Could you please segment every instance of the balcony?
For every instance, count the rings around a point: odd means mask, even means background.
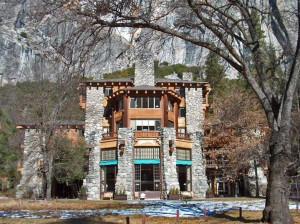
[[[188,133],[176,133],[176,137],[179,139],[186,139],[190,140],[191,138],[190,139],[190,134]]]
[[[159,137],[159,131],[135,131],[134,134],[135,137],[138,138],[155,138]]]
[[[117,137],[117,132],[110,132],[108,133],[103,133],[102,135],[102,139],[116,139]]]
[[[215,160],[206,160],[206,168],[217,168],[217,164]]]

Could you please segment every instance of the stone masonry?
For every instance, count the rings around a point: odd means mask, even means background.
[[[206,196],[206,191],[208,187],[207,181],[207,177],[205,171],[205,158],[201,148],[201,140],[202,136],[200,132],[199,131],[194,133],[193,132],[192,139],[193,144],[192,147],[192,180],[193,192],[196,198],[205,198]]]
[[[143,54],[145,55],[139,55],[139,57],[135,64],[135,72],[134,85],[137,86],[144,86],[142,85],[154,86],[154,66],[152,58],[152,55],[148,54]]]
[[[162,180],[163,178],[162,185],[162,194],[164,195],[164,199],[169,192],[171,188],[179,188],[178,176],[176,168],[176,150],[173,151],[173,153],[170,153],[170,141],[173,141],[174,147],[175,150],[176,146],[176,133],[174,128],[162,128],[161,131],[161,164]]]
[[[38,161],[42,160],[41,146],[40,144],[41,132],[35,129],[25,129],[24,147],[23,164],[22,175],[20,183],[17,187],[16,196],[17,198],[30,197],[36,198],[37,197],[42,196],[43,191],[42,186],[42,176],[39,172]]]
[[[203,112],[202,105],[203,101],[202,94],[202,89],[200,88],[194,89],[196,88],[190,88],[185,90],[186,100],[185,98],[186,106],[186,125],[187,133],[194,133],[198,131],[202,130],[203,116]]]
[[[102,102],[104,95],[102,87],[92,87],[87,89],[86,105],[85,128],[85,136],[86,142],[90,145],[91,149],[89,160],[89,173],[86,180],[87,194],[88,200],[100,200],[100,168],[99,164],[100,158],[100,148],[99,143],[102,137],[102,120],[104,109]]]
[[[125,190],[128,199],[133,199],[132,191],[133,187],[132,178],[133,180],[133,142],[133,130],[130,128],[120,128],[118,132],[118,165],[118,172],[117,174],[115,188],[116,192],[122,192]],[[121,147],[123,143],[125,148],[125,149],[124,153],[120,152],[120,145]]]

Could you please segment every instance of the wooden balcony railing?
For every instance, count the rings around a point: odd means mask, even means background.
[[[217,166],[216,161],[214,160],[206,160],[206,168],[216,168]]]
[[[102,139],[112,139],[117,138],[117,132],[110,132],[108,133],[103,133],[102,135]]]
[[[143,137],[149,138],[154,137],[156,137],[154,138],[159,137],[159,131],[135,131],[134,134],[135,137],[140,138],[145,138]]]
[[[190,134],[188,133],[176,133],[176,137],[179,139],[190,139]]]

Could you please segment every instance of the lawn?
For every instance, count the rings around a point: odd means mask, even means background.
[[[71,200],[52,200],[48,201],[40,200],[21,200],[12,199],[8,200],[0,200],[0,210],[42,210],[40,209],[49,210],[77,210],[113,208],[140,208],[143,204],[131,204],[121,201],[93,201]],[[191,223],[206,223],[210,224],[229,223],[260,223],[261,211],[242,211],[242,218],[239,217],[239,210],[232,210],[225,212],[221,212],[213,216],[196,218],[184,218],[180,217],[178,221],[176,218],[156,217],[144,216],[146,223],[184,223],[182,224]],[[63,220],[56,218],[33,219],[19,218],[0,218],[0,223],[3,224],[51,224],[81,224],[104,223],[108,224],[111,223],[126,223],[126,216],[122,215],[106,215],[102,216],[94,216],[72,219]],[[142,223],[143,216],[142,215],[131,215],[129,218],[131,224],[138,224]],[[292,214],[295,222],[300,224],[300,215],[297,214],[296,210],[292,210]],[[239,201],[244,199],[238,198]],[[224,200],[231,200],[229,199],[221,199]],[[244,200],[250,200],[249,198]]]

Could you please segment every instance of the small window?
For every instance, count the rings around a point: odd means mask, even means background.
[[[180,107],[182,108],[179,108],[178,112],[178,116],[181,117],[186,117],[186,109],[184,107]]]
[[[107,149],[101,149],[101,160],[116,160],[116,148],[109,148]]]
[[[191,151],[190,149],[178,148],[176,150],[176,154],[177,160],[191,160]]]

